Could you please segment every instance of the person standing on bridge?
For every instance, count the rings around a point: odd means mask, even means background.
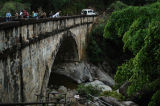
[[[49,18],[52,18],[53,13],[54,12],[50,11],[49,16]]]
[[[23,17],[25,18],[29,18],[29,14],[25,9],[23,12]]]
[[[20,18],[23,18],[23,14],[22,9],[19,14]]]
[[[15,19],[18,19],[19,15],[17,11],[15,14]]]
[[[11,16],[12,16],[10,12],[8,11],[6,14],[6,22],[10,21],[11,20]]]
[[[58,11],[57,13],[52,16],[52,18],[56,18],[60,16],[60,12],[62,11]]]
[[[33,11],[32,12],[32,17],[37,19],[38,17],[38,13]]]

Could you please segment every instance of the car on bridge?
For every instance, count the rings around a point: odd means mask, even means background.
[[[81,11],[81,15],[97,15],[97,13],[93,11],[95,10],[91,9],[84,9]]]

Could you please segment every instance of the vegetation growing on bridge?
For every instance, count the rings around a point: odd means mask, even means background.
[[[151,5],[149,5],[142,7],[129,7],[120,11],[118,11],[114,12],[108,21],[105,27],[104,33],[104,37],[108,39],[110,39],[116,42],[121,42],[122,40],[124,44],[123,49],[124,51],[128,49],[133,53],[134,57],[129,60],[118,67],[115,77],[115,79],[119,85],[123,84],[127,79],[130,83],[130,85],[127,91],[128,95],[131,96],[135,96],[139,95],[140,99],[143,100],[141,99],[151,100],[149,104],[151,106],[155,106],[159,105],[160,95],[159,96],[160,83],[156,81],[158,80],[159,82],[160,74],[160,43],[159,45],[160,39],[160,9],[159,11],[160,6],[160,2],[158,2]]]

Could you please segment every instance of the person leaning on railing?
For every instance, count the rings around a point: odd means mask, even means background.
[[[6,22],[10,21],[11,20],[11,16],[12,16],[10,12],[8,11],[6,14]]]

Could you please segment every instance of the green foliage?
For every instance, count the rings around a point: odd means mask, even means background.
[[[101,24],[101,23],[97,25],[92,29],[92,31],[89,36],[90,41],[88,45],[87,49],[89,60],[90,61],[93,63],[99,63],[103,61],[104,61],[103,52],[101,47],[103,47],[99,45],[98,42],[101,42],[101,44],[105,44],[103,43],[103,39],[99,39],[102,38],[104,26],[106,24]]]
[[[99,96],[102,91],[102,88],[100,88],[96,86],[88,85],[86,86],[82,84],[78,85],[78,86],[77,90],[80,95],[90,97],[87,95],[98,96]]]
[[[108,1],[104,0],[0,0],[0,11],[1,9],[5,3],[8,3],[12,2],[12,6],[11,6],[12,8],[9,8],[9,11],[13,11],[17,10],[18,11],[19,9],[16,8],[20,8],[20,10],[21,10],[25,8],[29,9],[28,8],[28,5],[27,6],[26,8],[26,3],[27,4],[30,4],[32,5],[29,5],[30,8],[31,6],[31,10],[35,10],[35,11],[39,8],[41,7],[43,11],[48,12],[46,13],[50,13],[50,11],[53,11],[54,13],[58,11],[62,11],[61,14],[62,15],[74,15],[78,14],[79,15],[82,9],[87,8],[94,8],[96,11],[101,12],[99,11],[104,11],[106,9],[107,5],[108,5],[114,1],[112,0],[106,0]],[[4,6],[4,8],[1,14],[4,14],[8,8],[9,7]],[[15,4],[17,5],[15,8]],[[8,5],[10,6],[11,5],[7,4]],[[14,8],[13,6],[14,4]],[[22,5],[24,6],[21,6]]]
[[[129,5],[142,5],[152,3],[158,0],[120,0],[123,2]]]
[[[151,5],[149,5],[142,7],[130,7],[123,9],[124,10],[114,12],[108,21],[105,27],[104,32],[104,37],[108,39],[114,40],[118,42],[117,40],[121,39],[122,40],[124,44],[123,48],[124,50],[129,49],[134,55],[134,57],[130,59],[130,60],[118,67],[115,77],[115,79],[119,85],[123,84],[127,79],[131,84],[128,88],[128,91],[127,91],[130,96],[137,94],[137,92],[141,92],[145,89],[149,87],[155,80],[156,79],[160,77],[160,43],[159,45],[160,39],[160,12],[159,8],[160,6],[160,2],[158,2]],[[158,89],[150,89],[149,93],[150,92],[153,92],[157,91],[160,87],[156,85]]]
[[[122,2],[118,1],[114,2],[108,7],[108,9],[115,10],[116,11],[121,10],[128,7],[127,5]]]
[[[10,2],[5,2],[3,6],[0,10],[0,14],[1,16],[5,16],[6,12],[10,11],[12,14],[13,16],[17,10],[18,13],[19,11],[27,8],[28,9],[30,9],[30,4],[25,3],[27,4],[23,4],[17,1],[18,2],[14,2],[12,1]]]
[[[105,91],[101,93],[101,96],[107,96],[105,97],[110,96],[116,98],[118,100],[125,100],[125,97],[119,93],[118,93],[115,91],[109,92],[111,91]]]
[[[114,1],[112,0],[106,0],[108,1],[104,0],[44,0],[46,1],[42,0],[25,0],[26,2],[30,2],[32,4],[31,6],[33,10],[35,10],[39,7],[40,7],[44,8],[42,9],[46,11],[51,11],[51,10],[55,12],[61,10],[63,15],[71,15],[80,14],[81,10],[85,8],[93,8],[97,11],[101,11],[105,10],[107,5],[108,5],[112,2]],[[47,9],[46,7],[47,5]]]
[[[116,75],[114,77],[115,81],[120,85],[122,85],[125,81],[130,79],[133,74],[133,70],[134,64],[133,63],[133,59],[130,59],[130,60],[123,64],[121,65],[123,66],[119,66],[117,70]]]
[[[148,106],[159,106],[160,104],[160,90],[158,90],[158,91],[154,93],[150,102]]]
[[[98,63],[103,61],[103,58],[101,57],[102,51],[95,40],[93,38],[92,40],[89,45],[90,45],[88,49],[88,51],[92,51],[92,54],[88,56],[90,56],[89,59],[91,60],[88,60],[94,63]]]

